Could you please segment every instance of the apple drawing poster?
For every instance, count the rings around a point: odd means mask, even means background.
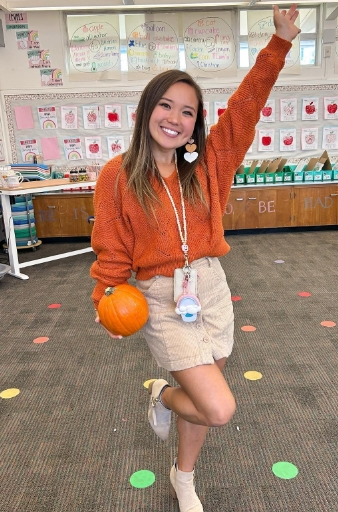
[[[270,129],[268,130],[258,130],[258,151],[274,151],[274,139],[275,131],[274,129]]]
[[[206,125],[210,125],[210,106],[209,102],[204,102],[203,105],[203,114],[205,122]]]
[[[269,99],[266,104],[263,108],[260,114],[260,121],[266,123],[270,123],[275,122],[275,100],[273,99]]]
[[[102,159],[102,148],[101,137],[85,137],[86,158],[91,159]]]
[[[114,128],[121,129],[122,127],[122,109],[121,105],[105,105],[104,110],[105,114],[104,115],[104,126],[107,128]]]
[[[84,129],[89,130],[96,130],[100,128],[101,128],[100,110],[99,106],[83,106],[83,123]]]
[[[227,107],[227,101],[215,101],[214,104],[214,120],[215,124],[217,123],[220,116],[226,109]]]
[[[68,129],[66,130],[77,129],[78,127],[78,110],[76,106],[61,106],[61,125],[62,129]]]
[[[324,107],[323,105],[324,113],[324,118],[325,120],[334,119],[338,119],[338,97],[324,97]]]
[[[125,150],[124,138],[121,136],[111,136],[107,137],[107,142],[109,159],[111,159],[120,154],[124,152]]]
[[[302,120],[318,120],[319,97],[315,97],[317,98],[303,98],[302,101]]]
[[[136,116],[137,105],[127,105],[127,112],[128,128],[132,129],[135,126]]]
[[[280,100],[280,121],[283,122],[293,122],[297,121],[297,99],[295,98],[284,98]]]
[[[322,149],[331,150],[337,150],[338,148],[338,127],[323,127],[322,140]]]
[[[304,150],[317,150],[318,148],[318,127],[314,128],[303,128],[301,131],[301,149]]]
[[[295,128],[292,128],[288,129],[280,129],[280,151],[296,151],[296,130]]]

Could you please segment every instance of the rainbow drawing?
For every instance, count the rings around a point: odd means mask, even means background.
[[[25,161],[32,162],[35,156],[36,156],[34,152],[27,152],[25,155]]]
[[[59,69],[57,68],[52,70],[52,79],[55,80],[62,80],[62,71]]]
[[[40,58],[44,61],[46,61],[50,59],[49,50],[42,50],[40,53]]]
[[[80,153],[74,150],[72,150],[72,151],[68,153],[68,159],[71,160],[75,160],[80,159],[82,158]]]
[[[47,119],[43,121],[42,128],[45,129],[55,129],[56,127],[56,126],[55,122],[51,119]]]
[[[39,37],[38,36],[38,31],[34,30],[30,31],[29,32],[28,40],[31,41],[38,41]]]

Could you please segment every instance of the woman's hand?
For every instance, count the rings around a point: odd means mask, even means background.
[[[273,18],[277,36],[290,42],[297,37],[297,36],[301,31],[296,25],[295,27],[295,22],[299,14],[296,3],[295,5],[294,3],[288,11],[284,10],[280,11],[278,6],[276,5],[273,6]]]
[[[103,328],[108,334],[111,338],[116,339],[122,339],[122,336],[120,335],[115,335],[109,331],[101,324]],[[100,320],[98,312],[96,310],[96,315],[95,322],[99,324],[101,323]]]

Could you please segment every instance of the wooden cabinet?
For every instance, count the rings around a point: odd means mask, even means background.
[[[337,184],[304,186],[295,186],[293,193],[294,212],[293,223],[294,226],[311,226],[334,225],[338,224],[338,182]]]
[[[88,217],[94,215],[93,204],[93,193],[64,194],[37,195],[33,198],[34,210],[37,234],[39,238],[89,236],[91,235],[92,225],[88,223]]]

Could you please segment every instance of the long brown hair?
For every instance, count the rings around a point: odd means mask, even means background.
[[[192,163],[187,162],[183,156],[186,151],[184,146],[177,148],[177,165],[184,196],[192,205],[199,201],[206,206],[206,202],[199,182],[195,172],[196,167],[203,158],[206,141],[206,135],[203,108],[203,98],[201,89],[189,74],[178,70],[168,70],[154,77],[147,85],[143,91],[137,108],[135,125],[132,139],[129,149],[124,155],[122,167],[127,173],[129,187],[133,190],[145,212],[154,211],[154,204],[160,200],[149,182],[149,175],[154,176],[161,182],[159,173],[151,149],[151,137],[149,129],[149,121],[154,109],[167,90],[177,82],[183,82],[191,86],[195,91],[198,102],[197,116],[192,137],[197,147],[198,155],[197,159]]]

